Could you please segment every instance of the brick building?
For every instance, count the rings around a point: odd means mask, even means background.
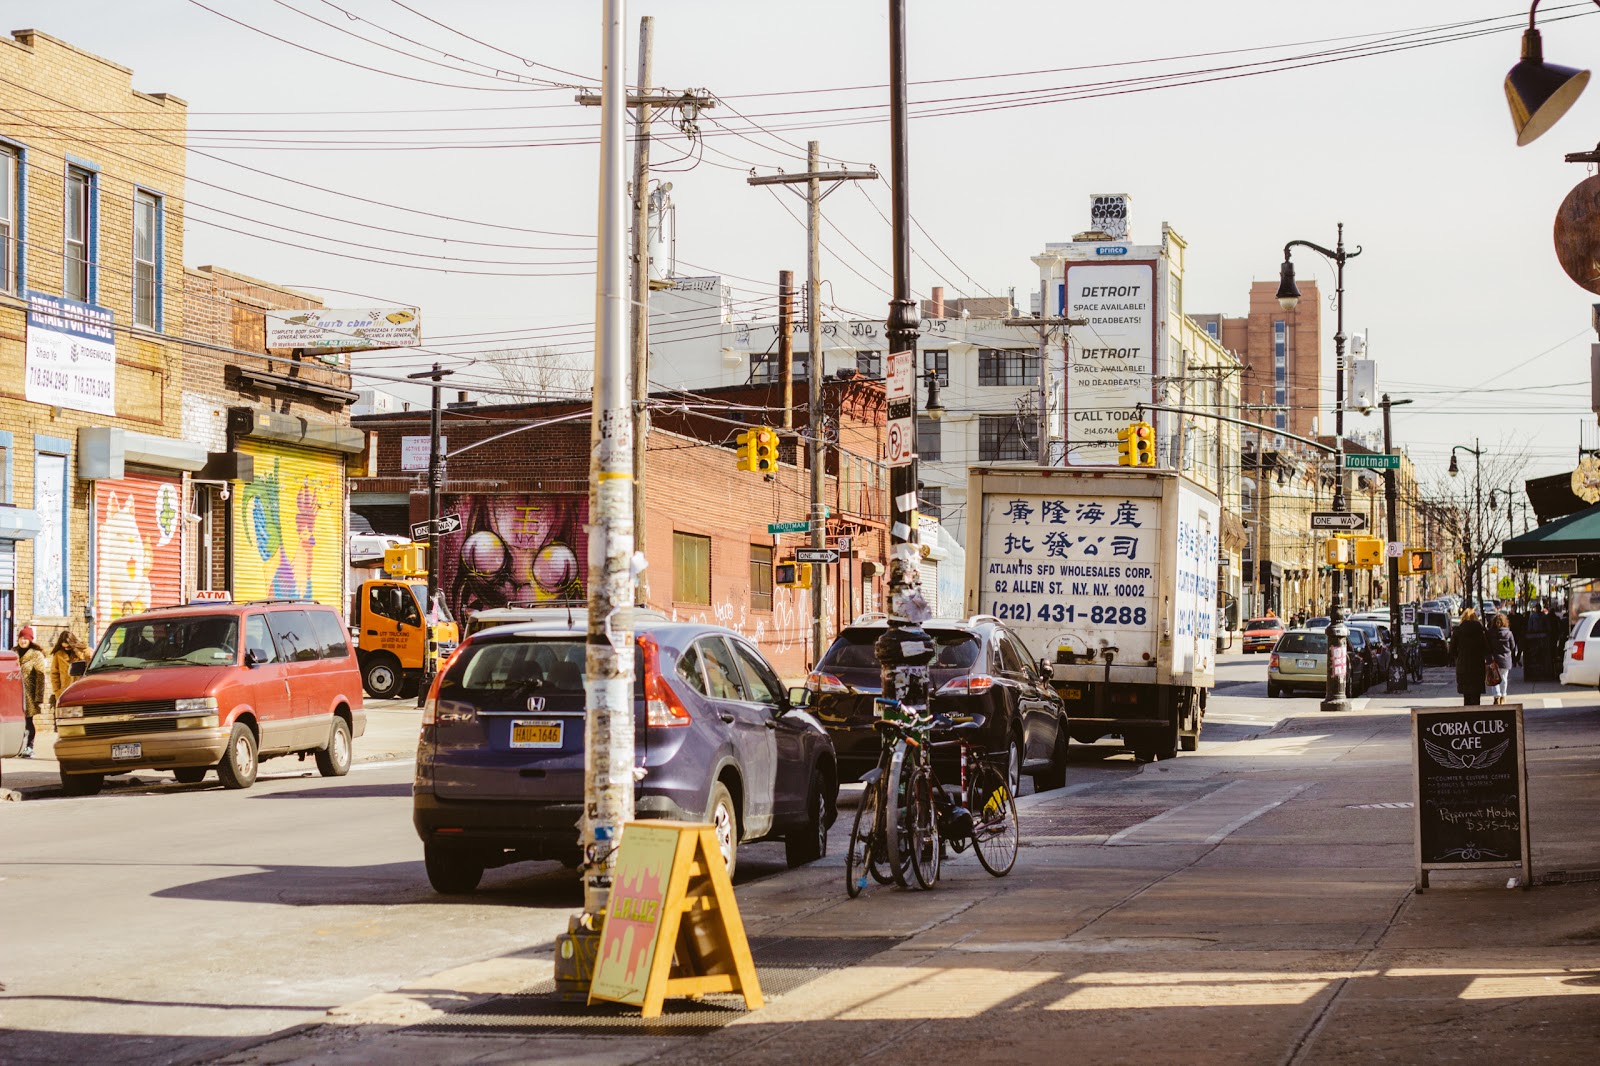
[[[804,447],[791,435],[782,441],[779,469],[768,476],[737,470],[734,440],[743,425],[780,424],[782,389],[774,384],[653,397],[645,476],[646,603],[674,617],[723,624],[750,637],[787,677],[802,675],[809,665],[812,590],[774,586],[774,565],[789,560],[806,535],[771,534],[768,524],[807,518],[810,480]],[[587,404],[547,403],[507,405],[452,404],[442,419],[449,454],[440,511],[459,514],[464,528],[441,541],[439,574],[447,605],[459,617],[490,606],[583,598],[587,577],[590,430]],[[839,447],[827,448],[826,489],[829,543],[849,538],[839,565],[819,568],[833,634],[840,620],[883,603],[888,478],[880,465],[885,406],[882,382],[829,381],[823,395]],[[354,425],[376,437],[376,476],[356,479],[349,504],[379,531],[406,535],[409,523],[426,519],[427,411],[357,416]],[[806,387],[797,381],[793,398],[805,423]]]
[[[1256,281],[1251,284],[1248,315],[1240,318],[1216,314],[1190,314],[1191,319],[1226,348],[1238,354],[1245,365],[1242,396],[1247,419],[1305,437],[1316,437],[1318,429],[1326,431],[1332,426],[1318,417],[1321,409],[1320,293],[1315,280],[1300,280],[1301,299],[1293,311],[1283,311],[1276,298],[1277,281]]]
[[[181,414],[183,302],[173,296],[182,277],[186,104],[173,96],[136,91],[130,70],[36,31],[24,30],[0,41],[0,328],[0,638],[9,647],[19,624],[32,620],[46,641],[62,626],[90,635],[119,614],[181,596],[181,560],[184,541],[183,474],[204,465],[205,451],[184,438]]]

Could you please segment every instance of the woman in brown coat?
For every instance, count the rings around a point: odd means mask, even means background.
[[[19,630],[16,650],[18,655],[23,691],[25,722],[24,745],[18,757],[29,758],[33,753],[33,745],[36,734],[35,717],[48,706],[49,692],[48,670],[43,648],[35,642],[35,632],[32,626],[24,626]]]
[[[49,657],[52,692],[50,704],[53,709],[57,704],[59,697],[73,680],[70,673],[71,663],[88,659],[88,649],[85,643],[70,630],[62,630],[54,643]]]

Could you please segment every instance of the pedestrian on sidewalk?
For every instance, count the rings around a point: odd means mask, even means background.
[[[1517,645],[1507,617],[1502,613],[1497,613],[1491,621],[1486,636],[1486,651],[1488,658],[1485,666],[1487,691],[1492,694],[1494,704],[1504,704],[1512,663],[1517,653]],[[1491,684],[1491,677],[1497,674],[1499,680]]]
[[[1479,705],[1485,688],[1485,673],[1487,657],[1487,644],[1485,630],[1474,609],[1468,608],[1462,612],[1461,620],[1450,636],[1450,650],[1454,659],[1458,693],[1462,694],[1465,706]]]
[[[24,745],[18,756],[31,759],[36,735],[35,717],[46,708],[50,692],[47,674],[48,666],[44,649],[36,643],[34,628],[30,625],[22,627],[18,634],[17,650],[23,690],[25,721]]]
[[[88,658],[89,650],[83,640],[69,629],[61,631],[54,643],[49,656],[51,691],[49,702],[52,724],[60,695],[72,681],[70,670],[71,664]]]

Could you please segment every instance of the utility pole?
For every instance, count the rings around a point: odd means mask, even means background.
[[[653,60],[653,17],[645,16],[640,19],[639,72],[638,93],[628,96],[626,106],[636,109],[637,131],[635,142],[633,191],[631,328],[631,397],[635,429],[632,446],[633,491],[632,520],[635,549],[644,553],[646,546],[645,500],[646,456],[649,429],[648,402],[648,351],[650,275],[648,245],[649,203],[649,166],[652,120],[655,107],[675,107],[690,123],[698,110],[716,106],[715,96],[694,91],[653,93],[651,89]],[[579,94],[577,102],[586,106],[602,106],[603,95]],[[640,576],[641,594],[648,580]]]
[[[1089,320],[1054,316],[1048,314],[1048,280],[1040,280],[1040,313],[1037,318],[1021,317],[1003,319],[1003,325],[1016,327],[1037,328],[1039,332],[1039,376],[1037,397],[1038,417],[1036,428],[1036,443],[1037,461],[1040,465],[1051,465],[1050,449],[1052,437],[1048,416],[1050,394],[1049,341],[1055,329],[1086,325]],[[1062,344],[1065,351],[1066,337]],[[1067,437],[1064,428],[1063,441]]]
[[[604,0],[597,262],[595,389],[592,401],[586,659],[585,780],[582,840],[583,911],[556,942],[558,984],[568,996],[586,992],[586,975],[573,959],[594,959],[611,890],[622,830],[634,814],[634,636],[630,609],[634,602],[633,475],[633,414],[629,386],[626,191],[624,156],[626,89],[623,73],[625,0]]]
[[[444,474],[444,462],[441,452],[441,383],[444,377],[453,372],[442,370],[440,363],[435,362],[430,371],[410,374],[410,378],[425,378],[431,380],[430,435],[430,449],[428,475],[428,503],[427,572],[424,627],[427,635],[422,677],[418,687],[417,706],[425,705],[433,676],[437,668],[437,645],[433,628],[438,590],[439,559],[438,554],[439,538],[438,525],[441,492]]]
[[[1399,556],[1389,553],[1387,558],[1388,588],[1391,639],[1397,648],[1404,649],[1399,591]],[[1397,471],[1386,469],[1384,473],[1388,539],[1391,544],[1399,541],[1398,522],[1398,496]],[[1393,454],[1391,422],[1391,407],[1411,403],[1409,399],[1393,401],[1386,392],[1380,402],[1383,412],[1384,454]],[[1397,672],[1395,661],[1391,662],[1386,692],[1403,691],[1408,687],[1408,676],[1402,662]]]
[[[746,180],[751,186],[805,184],[808,215],[807,327],[809,336],[808,373],[809,459],[811,466],[811,541],[813,548],[826,548],[825,464],[823,383],[824,367],[820,302],[820,206],[823,199],[845,181],[877,179],[877,171],[821,170],[819,141],[808,141],[806,174],[751,176]],[[822,564],[811,564],[815,567],[811,592],[813,620],[810,664],[819,662],[824,649],[827,611],[825,571]],[[786,373],[784,378],[787,397],[792,402],[791,375]]]
[[[792,270],[779,271],[779,369],[782,381],[782,429],[789,430],[793,428],[793,311],[794,277]]]

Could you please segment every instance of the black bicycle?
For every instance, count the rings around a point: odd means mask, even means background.
[[[869,876],[880,884],[895,883],[905,888],[912,847],[904,835],[907,829],[907,755],[923,747],[932,722],[916,709],[896,701],[879,699],[875,708],[878,716],[873,725],[882,738],[878,765],[860,779],[866,784],[855,817],[846,856],[846,884],[849,897],[856,898],[867,885]]]

